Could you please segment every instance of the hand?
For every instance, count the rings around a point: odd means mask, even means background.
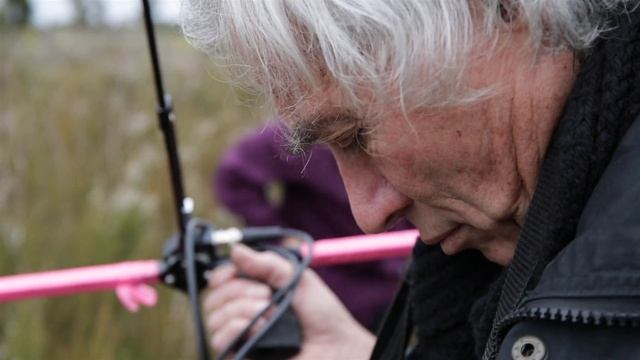
[[[211,345],[218,352],[225,348],[247,325],[255,315],[268,304],[271,296],[271,288],[279,288],[290,280],[294,270],[292,265],[278,255],[270,252],[256,252],[243,245],[237,245],[232,249],[231,256],[232,264],[220,266],[212,274],[210,281],[210,291],[206,296],[204,304],[207,328],[211,335]],[[301,351],[294,359],[301,360],[309,360],[322,358],[333,359],[365,359],[369,357],[376,339],[351,316],[335,295],[319,277],[312,270],[306,270],[303,274],[295,294],[292,305],[303,331],[303,341]],[[251,279],[238,277],[239,273],[245,275]],[[262,326],[263,320],[258,322],[256,327]]]

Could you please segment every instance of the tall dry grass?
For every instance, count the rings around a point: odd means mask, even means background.
[[[158,258],[165,240],[175,229],[165,155],[154,112],[155,105],[146,42],[141,28],[112,31],[75,30],[2,32],[0,36],[0,275],[143,258]],[[187,299],[182,294],[161,288],[159,306],[132,314],[126,312],[110,292],[0,304],[0,359],[186,359],[195,357]],[[222,150],[260,117],[259,110],[251,109],[225,86],[206,75],[213,71],[208,60],[187,45],[175,29],[166,29],[158,34],[166,87],[174,95],[181,157],[184,164],[187,191],[196,201],[196,214],[221,225],[229,225],[232,221],[216,204],[209,190],[210,175]]]

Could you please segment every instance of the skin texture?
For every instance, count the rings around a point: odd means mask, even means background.
[[[296,109],[292,126],[306,129],[298,133],[310,138],[327,140],[338,162],[356,220],[365,232],[378,232],[390,227],[398,218],[405,217],[419,229],[422,240],[428,244],[439,244],[445,253],[452,254],[467,248],[479,249],[489,260],[505,265],[511,261],[534,189],[539,168],[563,106],[575,79],[576,68],[572,52],[535,53],[528,41],[527,33],[514,31],[488,55],[478,51],[464,77],[472,89],[496,84],[494,96],[463,107],[428,109],[404,115],[398,111],[382,119],[366,118],[344,103],[338,91],[330,85],[310,95],[309,101]],[[235,336],[271,294],[266,284],[276,287],[291,273],[290,264],[272,254],[255,254],[242,247],[232,251],[233,266],[215,269],[205,305],[213,347],[218,350]],[[363,359],[368,357],[373,346],[373,337],[360,327],[312,271],[307,271],[295,295],[294,309],[302,324],[304,335],[303,350],[297,359],[337,358]],[[238,272],[250,275],[256,281],[236,278]]]
[[[505,265],[511,260],[535,185],[538,170],[566,98],[573,84],[576,69],[572,53],[541,54],[536,57],[524,34],[511,35],[509,46],[502,46],[490,57],[479,57],[468,71],[469,87],[481,88],[497,84],[495,94],[489,98],[463,107],[421,110],[404,116],[398,112],[377,121],[357,115],[344,103],[338,92],[330,87],[314,93],[304,109],[297,111],[293,126],[305,127],[311,138],[327,139],[336,158],[348,193],[352,211],[360,227],[367,233],[382,232],[400,218],[405,217],[420,230],[422,240],[429,245],[439,244],[445,253],[452,254],[467,248],[479,249],[490,261]]]

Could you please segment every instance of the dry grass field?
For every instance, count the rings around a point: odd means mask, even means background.
[[[163,243],[175,230],[165,153],[154,111],[155,101],[146,41],[141,26],[126,30],[108,31],[78,29],[2,31],[0,39],[0,275],[94,264],[132,259],[159,258]],[[0,305],[0,359],[93,359],[194,359],[190,316],[186,296],[160,287],[160,300],[157,307],[130,314],[120,306],[113,293],[97,293]],[[166,88],[174,95],[181,158],[184,163],[187,193],[196,200],[196,214],[220,225],[229,225],[234,221],[217,207],[209,188],[210,176],[220,152],[260,118],[262,109],[249,106],[258,102],[246,94],[238,93],[213,79],[214,70],[208,59],[191,48],[181,37],[178,29],[160,30],[159,41]]]

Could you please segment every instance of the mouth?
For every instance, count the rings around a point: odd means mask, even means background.
[[[449,230],[434,237],[428,238],[423,238],[423,242],[428,245],[435,245],[444,241],[455,233],[460,227],[461,226],[457,226]]]

